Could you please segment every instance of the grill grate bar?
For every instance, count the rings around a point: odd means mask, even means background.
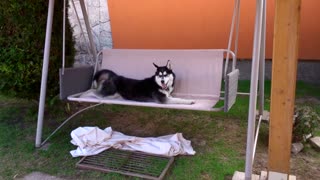
[[[138,171],[142,171],[148,168],[148,172],[149,172],[152,174],[159,174],[159,169],[158,171],[156,167],[152,167],[153,164],[150,162],[146,162],[145,164],[142,162],[134,162],[128,161],[127,164],[124,165],[120,168],[123,169],[130,170],[140,172]],[[91,165],[89,164],[95,165],[101,167],[107,167],[113,169],[118,169],[121,167],[118,167],[119,163],[121,164],[121,161],[114,162],[114,158],[113,161],[107,162],[107,165],[105,162],[101,161],[89,160],[83,161],[84,164]]]
[[[103,152],[97,155],[93,156],[84,157],[77,163],[77,167],[81,168],[86,169],[96,170],[104,172],[114,172],[126,175],[139,177],[149,179],[162,179],[172,163],[173,163],[174,157],[168,157],[159,155],[155,155],[139,152],[126,151],[113,149],[108,150]]]

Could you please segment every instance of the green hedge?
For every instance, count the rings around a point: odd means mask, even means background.
[[[27,98],[38,99],[40,90],[41,74],[45,38],[48,4],[48,0],[5,0],[0,2],[0,63],[0,92],[4,94]],[[47,87],[47,95],[50,97],[56,96],[59,92],[59,80],[58,71],[61,66],[62,42],[62,14],[63,0],[56,0],[55,4],[53,25],[51,45],[48,82]],[[67,22],[66,35],[66,48],[67,64],[73,64],[74,45],[70,26]]]

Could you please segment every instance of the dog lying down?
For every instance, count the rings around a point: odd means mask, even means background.
[[[142,102],[154,102],[164,104],[194,104],[196,100],[185,99],[172,97],[172,93],[174,88],[175,75],[171,68],[169,59],[165,66],[159,66],[154,63],[153,64],[156,68],[155,75],[149,77],[142,80],[133,79],[126,77],[118,75],[112,71],[105,69],[98,71],[95,75],[93,80],[96,86],[95,94],[99,97],[104,98],[115,99],[119,96],[124,99]]]

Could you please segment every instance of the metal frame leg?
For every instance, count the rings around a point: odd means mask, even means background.
[[[37,128],[35,144],[36,147],[40,147],[42,143],[41,142],[42,137],[43,121],[45,104],[46,94],[47,83],[48,69],[49,64],[50,48],[51,39],[52,25],[53,20],[54,4],[54,0],[49,0],[48,13],[47,21],[46,34],[44,53],[43,62],[42,73],[41,86],[39,102],[38,117],[37,124]],[[90,26],[89,21],[84,2],[84,0],[79,0],[82,11],[84,18],[89,39],[92,52],[94,59],[97,60],[97,56],[95,44],[94,44],[92,32]]]
[[[82,109],[78,111],[69,117],[57,128],[40,144],[40,146],[44,145],[50,138],[68,122],[74,117],[82,112],[95,107],[103,104],[101,103],[97,104],[95,104]]]
[[[259,107],[259,115],[263,115],[264,107],[264,92],[265,86],[264,88],[265,78],[265,57],[266,31],[266,11],[267,7],[266,4],[266,0],[265,0],[263,6],[264,6],[262,14],[263,14],[262,20],[261,37],[260,57],[259,68]]]
[[[42,74],[41,84],[40,95],[39,104],[38,115],[37,128],[35,144],[36,147],[40,147],[42,135],[43,122],[45,103],[46,94],[46,90],[48,71],[49,62],[50,50],[51,37],[52,27],[53,18],[54,6],[54,0],[49,0],[48,13],[47,20],[46,33],[45,44],[43,61]]]
[[[254,141],[254,140],[256,113],[257,98],[258,82],[259,64],[259,60],[261,56],[261,49],[262,23],[264,8],[265,0],[257,0],[256,3],[256,8],[255,29],[254,36],[253,55],[252,60],[251,79],[249,107],[248,118],[247,140],[246,157],[245,174],[245,178],[246,180],[250,180],[252,175],[252,168]]]

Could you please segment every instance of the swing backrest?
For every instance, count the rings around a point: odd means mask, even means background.
[[[101,68],[104,69],[109,69],[120,75],[137,79],[141,79],[152,76],[155,72],[155,68],[152,63],[155,63],[160,66],[164,66],[167,62],[167,60],[170,60],[172,68],[176,76],[175,88],[174,93],[180,96],[192,97],[193,96],[206,98],[211,97],[220,98],[221,83],[223,71],[223,64],[224,50],[216,50],[212,49],[208,50],[160,50],[114,49],[107,49],[103,51],[103,58]]]

